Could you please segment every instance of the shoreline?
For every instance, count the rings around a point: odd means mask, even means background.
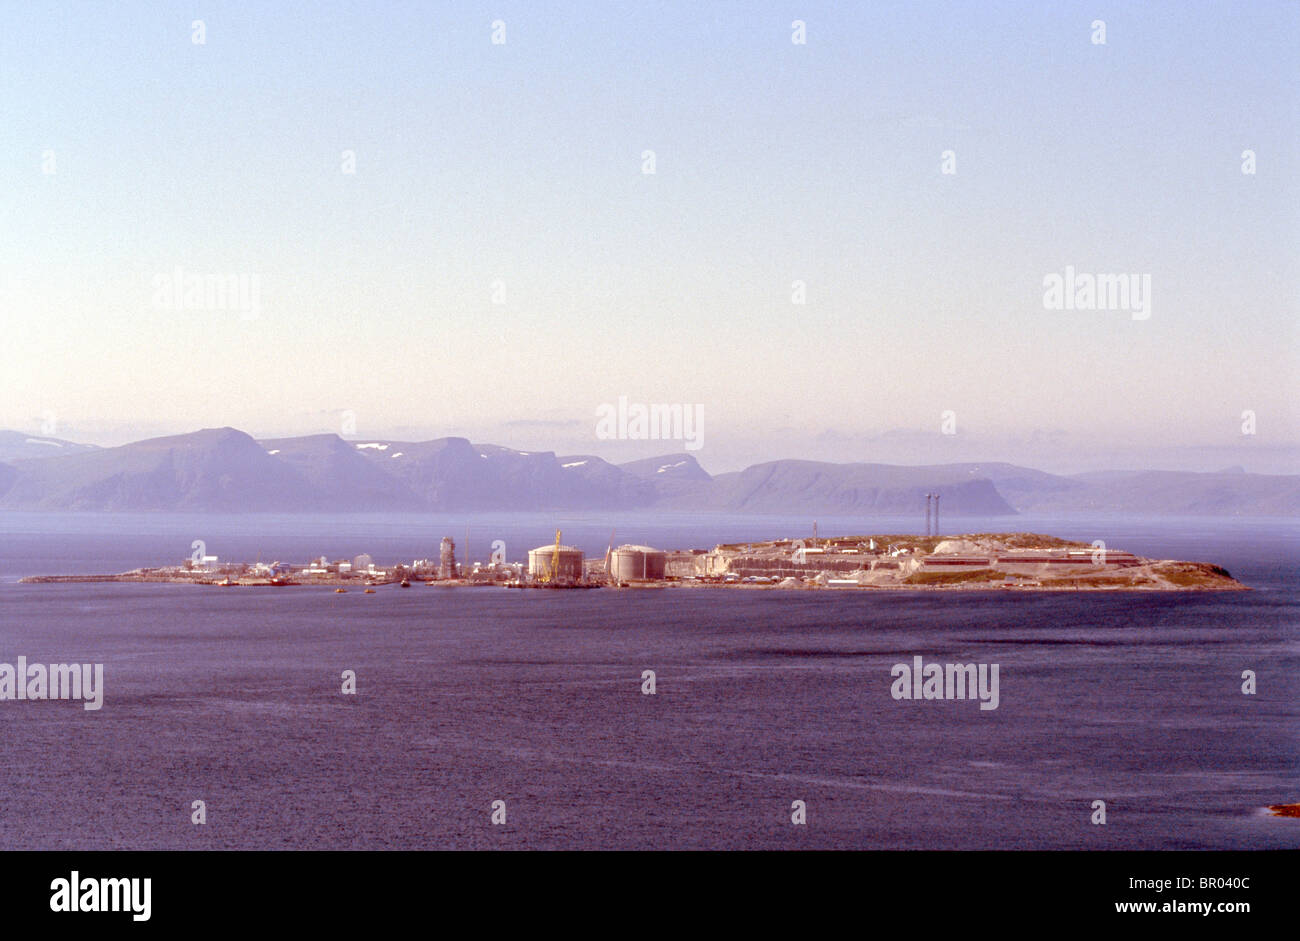
[[[1252,591],[1251,587],[1232,580],[1228,583],[1184,586],[1160,584],[1133,585],[1123,584],[1073,584],[1063,579],[1057,584],[1004,584],[985,582],[972,582],[949,584],[871,584],[827,586],[808,583],[794,585],[665,580],[609,585],[554,586],[509,584],[502,582],[472,582],[458,580],[413,580],[407,588],[432,587],[447,589],[508,589],[565,591],[598,589],[610,591],[721,590],[840,593],[883,592],[984,592],[989,593],[1098,592],[1102,593],[1139,592],[1143,593]],[[241,579],[226,585],[211,580],[178,578],[172,576],[120,573],[116,574],[26,576],[17,580],[16,584],[40,585],[126,583],[131,584],[169,584],[211,588],[270,588],[343,589],[347,592],[382,588],[404,590],[397,580],[368,583],[354,579],[324,578],[273,585],[267,580]]]
[[[232,587],[322,587],[345,593],[350,589],[372,593],[380,586],[497,587],[566,590],[601,588],[616,590],[708,588],[791,591],[1249,591],[1225,569],[1212,563],[1147,558],[1097,542],[1089,544],[1036,533],[972,533],[952,536],[895,534],[771,540],[718,544],[712,549],[661,550],[646,546],[611,547],[604,560],[586,559],[580,549],[561,546],[559,531],[554,545],[530,550],[527,564],[494,561],[457,564],[451,539],[444,538],[438,563],[425,559],[378,568],[368,555],[330,561],[324,556],[306,564],[229,562],[218,564],[215,556],[176,565],[143,567],[115,574],[25,576],[19,584],[163,583]]]

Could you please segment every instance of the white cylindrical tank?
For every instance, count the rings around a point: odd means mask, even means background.
[[[646,546],[623,545],[612,551],[610,558],[610,577],[617,581],[623,581],[649,579],[661,579],[665,577],[666,556],[665,552]]]
[[[537,578],[545,577],[576,580],[582,578],[584,554],[581,550],[571,546],[560,545],[557,572],[551,572],[551,564],[556,551],[556,546],[552,544],[538,547],[528,552],[528,568],[530,576]]]

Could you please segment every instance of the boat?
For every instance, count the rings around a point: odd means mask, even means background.
[[[407,588],[411,587],[411,583],[409,579],[403,578],[400,583],[400,587]]]
[[[371,594],[376,593],[374,588],[365,588],[363,593]]]
[[[342,587],[340,587],[335,589],[335,593],[346,593],[347,589]]]
[[[229,577],[225,577],[220,581],[216,583],[218,586],[225,587],[238,586],[238,581],[232,581]]]

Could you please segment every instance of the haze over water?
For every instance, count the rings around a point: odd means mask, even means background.
[[[310,588],[221,590],[179,585],[15,585],[18,575],[117,570],[178,561],[197,537],[224,558],[370,552],[379,563],[430,555],[444,531],[460,540],[465,517],[250,518],[0,514],[0,662],[104,662],[105,705],[95,713],[74,702],[0,702],[5,773],[0,785],[0,848],[1252,848],[1300,846],[1300,825],[1259,813],[1263,805],[1300,800],[1295,579],[1300,547],[1296,524],[1240,521],[952,521],[945,531],[1017,528],[1106,541],[1115,548],[1220,563],[1255,591],[1223,594],[856,593],[751,591],[559,592],[381,587],[375,596]],[[565,539],[602,552],[614,524],[619,538],[673,547],[802,533],[805,521],[746,518],[599,517],[564,520]],[[981,712],[976,701],[893,701],[889,667],[917,655],[929,661],[1000,663],[1000,707]],[[471,543],[506,538],[511,559],[548,537],[541,516],[501,528],[505,518],[470,518]],[[916,521],[825,521],[819,531],[907,531]],[[339,695],[341,670],[357,671],[358,696]],[[808,826],[790,826],[790,802],[807,801]],[[491,801],[507,801],[507,826],[489,825]],[[1258,694],[1241,695],[1241,670],[1258,672]],[[208,824],[190,824],[190,802],[207,801]],[[1107,801],[1107,826],[1088,822],[1095,799]],[[657,672],[657,695],[641,695],[641,672]]]

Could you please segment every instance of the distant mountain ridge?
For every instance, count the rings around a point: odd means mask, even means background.
[[[70,454],[96,450],[96,446],[81,444],[49,436],[29,435],[17,431],[0,430],[0,462]]]
[[[1014,515],[1018,512],[1139,512],[1148,514],[1297,516],[1300,512],[1300,475],[1256,475],[1237,468],[1209,474],[1157,471],[1056,475],[1006,463],[965,463],[917,466],[784,460],[761,463],[737,472],[709,475],[689,453],[672,454],[616,465],[593,455],[558,456],[550,451],[527,452],[453,437],[417,442],[376,439],[352,442],[331,434],[260,440],[231,427],[140,441],[114,448],[93,447],[0,431],[0,509],[126,511],[271,512],[623,510],[651,508],[772,514],[905,515],[923,512],[926,492],[940,492],[942,517]]]

